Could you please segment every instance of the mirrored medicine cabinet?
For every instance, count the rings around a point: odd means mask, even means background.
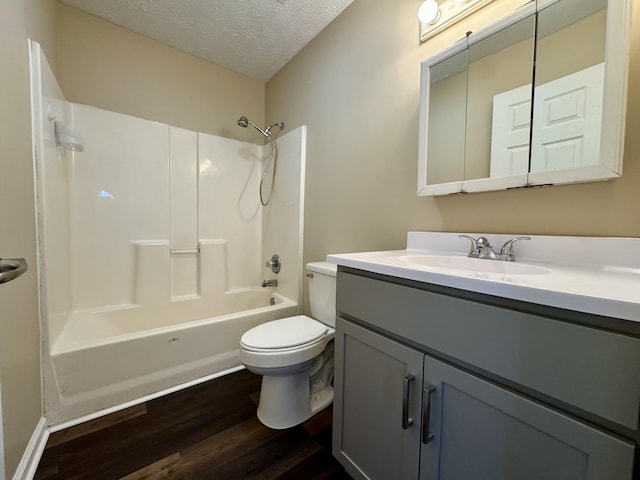
[[[508,16],[466,37],[442,52],[424,61],[421,66],[420,126],[418,195],[428,196],[498,190],[531,186],[607,180],[621,176],[623,151],[629,48],[631,0],[533,0]]]

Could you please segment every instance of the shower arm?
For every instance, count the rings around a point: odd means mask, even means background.
[[[279,128],[280,132],[284,129],[284,122],[279,122],[281,123],[274,123],[266,127],[265,132],[265,133],[270,134],[272,128],[277,127]]]

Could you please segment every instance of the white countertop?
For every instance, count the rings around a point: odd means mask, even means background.
[[[458,238],[458,234],[434,232],[409,232],[406,250],[337,254],[327,255],[327,262],[386,275],[538,304],[632,321],[640,322],[640,239],[620,238],[530,236],[532,240],[519,242],[515,246],[516,262],[548,269],[548,273],[531,275],[527,274],[486,273],[425,266],[403,261],[402,256],[419,254],[465,256],[469,246],[469,240]],[[520,235],[503,235],[485,234],[491,243],[500,247],[504,241]],[[480,260],[493,263],[499,260]],[[481,235],[469,234],[476,237]]]

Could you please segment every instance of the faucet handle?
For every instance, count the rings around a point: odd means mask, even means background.
[[[483,237],[479,237],[481,238],[477,239],[468,235],[460,234],[457,236],[460,238],[466,238],[471,241],[471,246],[470,250],[468,254],[469,257],[477,257],[479,256],[479,252],[482,248],[482,246],[479,246],[479,240],[482,239],[487,240]]]
[[[265,262],[265,266],[271,269],[273,273],[278,274],[281,268],[281,260],[278,254],[273,254],[271,258]]]
[[[506,258],[504,259],[510,261],[515,261],[515,257],[513,251],[513,244],[521,240],[531,240],[531,237],[525,236],[517,237],[509,240],[504,243],[501,248],[500,255]]]

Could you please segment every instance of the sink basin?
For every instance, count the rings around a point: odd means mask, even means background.
[[[26,261],[22,258],[17,259],[0,259],[0,284],[5,283],[14,279],[18,277],[24,273],[27,269]]]
[[[546,274],[550,272],[548,269],[531,265],[504,261],[472,258],[460,256],[432,255],[408,255],[399,257],[400,261],[404,262],[409,266],[464,271],[485,274],[500,274],[531,275]]]

